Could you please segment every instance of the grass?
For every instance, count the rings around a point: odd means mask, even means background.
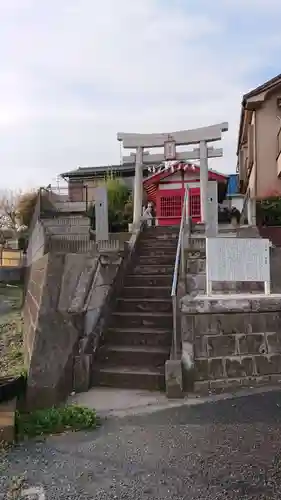
[[[57,407],[25,413],[16,412],[16,435],[19,440],[40,436],[60,433],[69,430],[76,431],[96,428],[98,424],[98,420],[95,411],[78,405],[66,405],[68,406]]]
[[[22,374],[24,371],[23,340],[23,321],[21,311],[23,296],[23,289],[21,285],[15,286],[11,286],[0,284],[0,377],[15,377]]]

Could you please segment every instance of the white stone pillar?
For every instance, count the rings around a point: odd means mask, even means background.
[[[256,225],[256,202],[255,198],[248,198],[247,206],[247,210],[248,224],[254,226]]]
[[[142,215],[143,188],[143,147],[138,147],[136,151],[135,173],[134,184],[134,202],[133,221],[134,225],[138,223]]]
[[[207,200],[208,194],[208,158],[207,145],[206,141],[201,141],[200,144],[200,189],[201,211],[201,222],[207,223],[207,212],[208,198]]]

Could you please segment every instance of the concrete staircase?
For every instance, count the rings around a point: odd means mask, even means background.
[[[148,228],[141,234],[135,257],[130,270],[125,279],[123,289],[116,301],[109,323],[109,327],[103,334],[97,356],[93,364],[92,385],[153,390],[165,390],[165,378],[164,374],[165,362],[169,357],[172,339],[172,327],[173,323],[171,293],[171,288],[179,229],[155,227]]]

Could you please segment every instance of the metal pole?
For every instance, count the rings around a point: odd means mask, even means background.
[[[184,249],[184,240],[185,234],[184,236],[184,231],[182,231],[181,238],[181,271],[181,278],[183,278],[184,280],[185,274],[185,266]]]
[[[177,358],[177,299],[176,295],[172,297],[173,317],[173,344],[172,355],[174,360],[178,359]]]

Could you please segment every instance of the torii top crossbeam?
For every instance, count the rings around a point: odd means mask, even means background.
[[[124,148],[134,149],[139,147],[146,148],[161,147],[168,141],[174,141],[176,145],[182,146],[180,145],[196,144],[202,141],[207,142],[211,142],[221,140],[222,136],[222,133],[228,131],[228,125],[227,121],[222,123],[200,128],[188,130],[179,131],[168,133],[141,134],[135,133],[118,133],[117,136],[118,141],[122,141]]]

